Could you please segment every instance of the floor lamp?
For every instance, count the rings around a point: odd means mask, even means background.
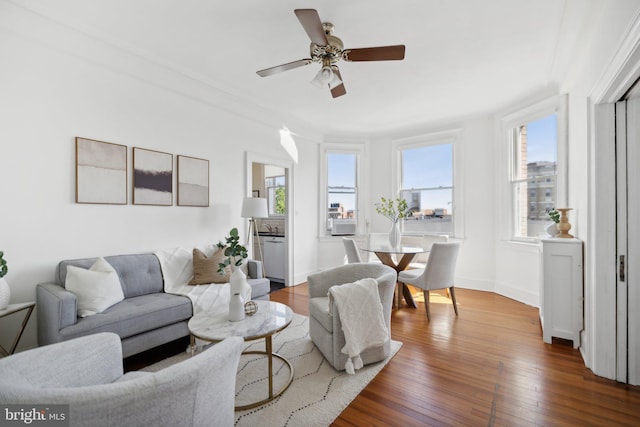
[[[268,212],[267,201],[265,198],[249,197],[244,198],[241,213],[241,217],[249,219],[249,230],[246,241],[246,245],[248,245],[250,237],[254,233],[258,240],[258,248],[260,256],[260,259],[262,266],[263,277],[266,277],[264,265],[264,260],[260,243],[260,237],[255,223],[257,218],[268,218]]]

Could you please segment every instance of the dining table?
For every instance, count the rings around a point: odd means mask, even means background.
[[[376,243],[366,243],[358,245],[359,249],[368,252],[373,252],[383,264],[393,268],[398,273],[406,269],[417,254],[429,252],[429,250],[419,246],[404,245],[392,246],[390,244]],[[403,283],[399,283],[400,286],[398,290],[397,306],[399,306],[402,297],[408,306],[414,308],[418,307],[407,285]],[[398,256],[394,259],[393,255]],[[399,260],[397,259],[399,255]]]

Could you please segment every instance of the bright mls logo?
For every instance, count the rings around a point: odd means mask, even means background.
[[[18,425],[67,427],[69,426],[69,405],[16,405],[0,405],[0,426],[20,426]]]

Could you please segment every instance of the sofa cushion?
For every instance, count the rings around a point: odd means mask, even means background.
[[[74,266],[68,266],[65,282],[65,288],[75,294],[77,298],[77,315],[83,317],[94,315],[101,312],[124,299],[124,296],[118,275],[111,265],[104,258],[99,258],[89,269],[85,269]]]
[[[121,255],[105,257],[105,260],[115,269],[118,274],[125,298],[160,292],[164,292],[164,283],[159,261],[155,255],[151,254],[134,254],[132,255]],[[59,285],[64,286],[67,272],[67,266],[71,265],[87,269],[91,267],[98,258],[86,258],[74,260],[66,260],[59,263],[56,278]]]
[[[223,250],[217,250],[209,257],[204,253],[195,247],[193,250],[193,277],[189,284],[190,285],[199,285],[215,283],[228,283],[231,272],[231,267],[227,266],[224,270],[225,274],[220,274],[218,271],[219,264],[223,262],[226,257]]]
[[[163,293],[155,293],[125,299],[121,302],[96,315],[79,319],[77,323],[59,331],[65,340],[85,335],[101,332],[115,332],[122,339],[188,319],[192,316],[192,305],[189,298],[182,296]]]

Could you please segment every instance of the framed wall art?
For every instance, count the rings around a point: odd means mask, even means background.
[[[178,187],[177,190],[177,206],[194,206],[205,207],[209,206],[209,160],[201,159],[186,156],[178,155],[177,160]]]
[[[133,149],[133,204],[140,205],[172,206],[173,202],[173,154],[135,147]]]
[[[76,203],[105,204],[127,204],[127,146],[83,138],[76,137]]]

